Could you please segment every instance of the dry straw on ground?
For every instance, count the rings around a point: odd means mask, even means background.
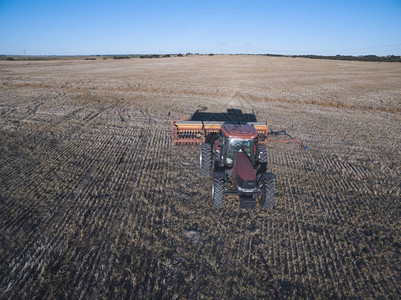
[[[400,238],[401,64],[395,63],[353,62],[253,56],[200,56],[148,59],[80,61],[0,62],[0,205],[1,209],[0,292],[3,298],[50,298],[71,296],[75,298],[116,298],[135,297],[196,298],[319,297],[400,298],[401,272]],[[211,181],[198,176],[198,147],[174,147],[170,141],[169,118],[174,115],[190,115],[200,106],[207,106],[212,112],[228,108],[253,109],[259,120],[269,116],[273,129],[285,129],[310,147],[306,152],[293,145],[268,146],[270,169],[276,173],[276,206],[270,211],[240,209],[236,198],[227,196],[223,210],[217,211],[210,206]]]

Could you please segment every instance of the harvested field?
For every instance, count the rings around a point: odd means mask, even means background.
[[[399,299],[401,282],[401,184],[401,63],[354,62],[254,56],[227,56],[196,56],[179,58],[81,61],[0,62],[0,213],[1,238],[0,257],[0,298],[26,298],[173,298],[371,298]],[[175,115],[191,116],[200,105],[216,112],[232,108],[254,111],[259,121],[268,116],[273,129],[283,129],[302,140],[310,149],[305,152],[295,145],[268,145],[269,168],[276,174],[276,204],[272,210],[242,210],[236,197],[226,197],[223,210],[213,210],[210,204],[211,180],[199,177],[199,146],[172,146],[169,119]]]

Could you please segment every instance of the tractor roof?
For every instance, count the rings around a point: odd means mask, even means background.
[[[252,139],[257,137],[257,131],[253,125],[246,125],[226,124],[222,124],[221,126],[221,130],[224,135],[228,137],[233,137],[245,139]]]

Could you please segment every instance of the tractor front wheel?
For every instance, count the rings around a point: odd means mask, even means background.
[[[224,189],[224,179],[219,178],[215,178],[213,179],[212,192],[212,206],[215,208],[221,209],[223,205]]]
[[[262,179],[261,192],[260,199],[259,197],[260,206],[264,209],[268,209],[272,207],[274,203],[274,184],[273,179]]]
[[[212,147],[210,143],[204,143],[201,145],[200,160],[200,174],[202,177],[206,177],[210,176],[211,171],[212,167]]]

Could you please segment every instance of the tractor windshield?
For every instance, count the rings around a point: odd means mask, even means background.
[[[230,165],[233,163],[233,160],[236,152],[245,152],[249,158],[250,156],[251,158],[251,153],[253,153],[253,142],[252,140],[234,139],[230,139],[228,142],[226,159],[226,163]]]

